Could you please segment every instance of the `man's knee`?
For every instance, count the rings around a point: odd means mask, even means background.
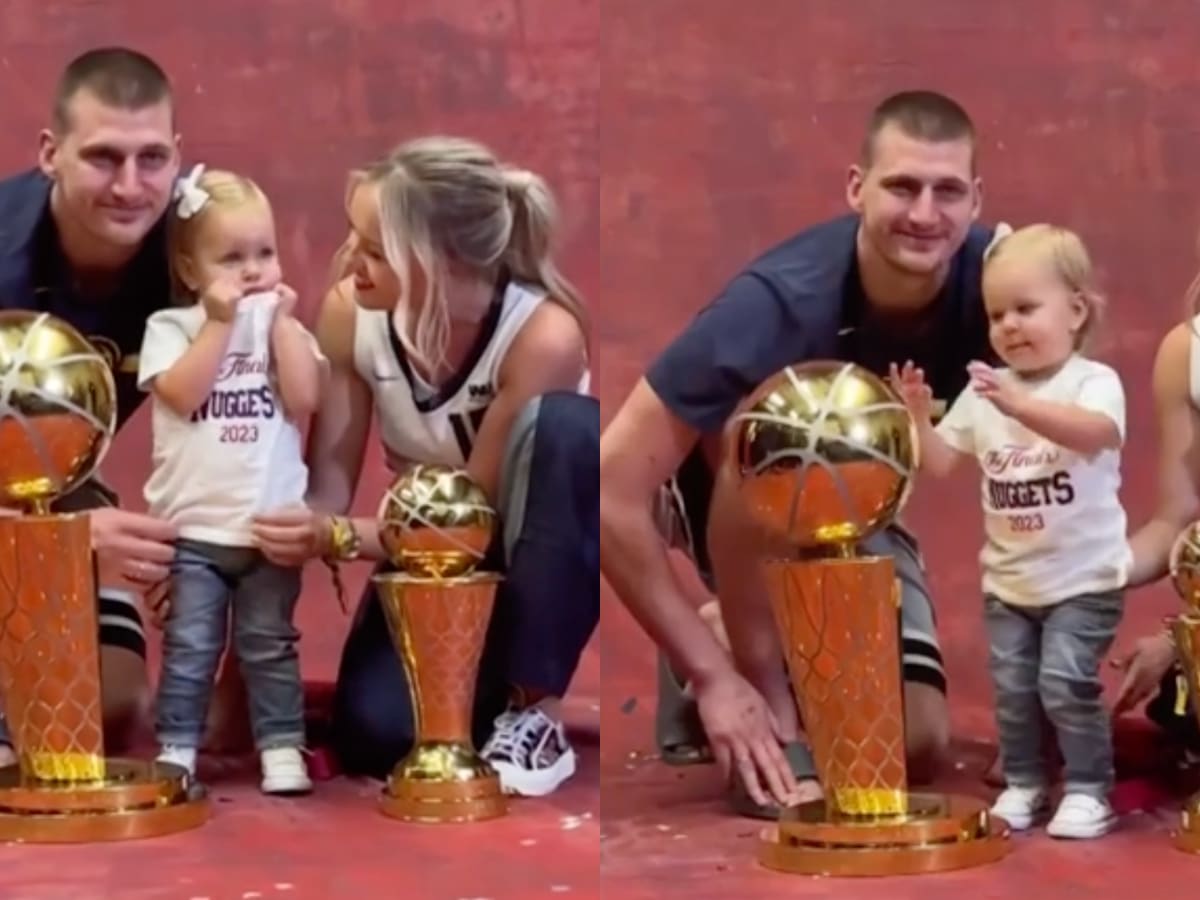
[[[128,648],[102,645],[100,651],[102,716],[106,751],[112,753],[125,753],[136,739],[147,718],[151,702],[145,659]]]
[[[950,730],[948,710],[945,694],[932,685],[920,683],[907,683],[905,687],[904,707],[905,713],[907,769],[910,780],[917,784],[926,783],[936,777],[947,757],[950,741]]]

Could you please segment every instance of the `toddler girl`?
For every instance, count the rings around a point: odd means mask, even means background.
[[[179,184],[169,232],[171,266],[182,305],[154,314],[148,321],[140,358],[139,386],[152,394],[153,469],[144,491],[151,512],[177,526],[180,535],[171,574],[170,604],[164,627],[163,664],[157,698],[156,727],[161,760],[178,764],[193,773],[218,663],[226,644],[228,619],[232,619],[232,647],[246,685],[254,738],[260,757],[264,793],[303,793],[312,789],[301,750],[305,742],[302,689],[292,616],[301,586],[300,568],[276,566],[257,550],[249,532],[254,513],[302,501],[308,481],[297,424],[316,409],[325,364],[312,338],[293,315],[297,295],[283,283],[271,206],[258,186],[241,175],[198,167]]]
[[[975,456],[981,468],[986,541],[980,558],[1002,765],[1007,785],[992,809],[1016,830],[1028,829],[1048,805],[1041,707],[1054,728],[1065,764],[1065,793],[1046,829],[1053,837],[1095,838],[1113,829],[1117,819],[1108,801],[1114,775],[1109,715],[1102,702],[1099,669],[1120,619],[1129,564],[1125,513],[1118,499],[1120,453],[1126,428],[1123,386],[1114,370],[1080,353],[1100,310],[1088,254],[1076,234],[1045,224],[1013,231],[1002,225],[984,259],[983,289],[992,346],[1005,367],[996,369],[978,361],[969,367],[971,381],[935,429],[930,418],[931,395],[918,368],[892,366],[891,380],[918,422],[922,470],[944,476],[965,456]]]

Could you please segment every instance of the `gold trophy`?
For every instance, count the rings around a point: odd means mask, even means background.
[[[1004,857],[1009,847],[1007,823],[991,817],[987,804],[974,798],[909,792],[907,782],[898,582],[891,557],[856,557],[856,546],[897,516],[908,499],[917,462],[917,434],[908,410],[882,380],[854,364],[819,361],[788,367],[767,380],[743,403],[728,434],[727,459],[748,512],[774,546],[788,549],[765,564],[764,573],[801,717],[825,798],[784,810],[778,823],[762,832],[758,861],[767,868],[798,874],[841,876],[880,876],[945,871],[989,863]]]
[[[111,370],[102,355],[68,324],[41,312],[0,311],[0,505],[27,513],[0,517],[0,699],[19,764],[0,769],[0,841],[63,843],[124,840],[162,835],[197,827],[206,821],[210,809],[203,791],[179,766],[104,757],[96,589],[88,514],[52,515],[49,504],[88,479],[107,451],[116,425],[116,394]]]
[[[1166,623],[1172,636],[1183,677],[1178,696],[1178,714],[1186,714],[1186,704],[1190,697],[1194,714],[1200,719],[1200,705],[1195,698],[1200,697],[1200,522],[1193,522],[1175,540],[1170,556],[1170,573],[1173,586],[1185,605],[1185,611],[1180,615],[1168,618]],[[1173,842],[1177,849],[1194,854],[1200,854],[1200,792],[1188,799],[1181,813],[1179,828],[1171,834]]]
[[[475,751],[471,727],[478,671],[500,575],[474,570],[486,553],[496,529],[496,516],[481,488],[463,470],[439,465],[414,465],[390,487],[379,510],[381,540],[396,571],[373,577],[392,637],[407,674],[413,709],[416,741],[410,753],[394,767],[382,796],[382,813],[405,821],[434,823],[475,821],[503,816],[508,808],[496,771]]]

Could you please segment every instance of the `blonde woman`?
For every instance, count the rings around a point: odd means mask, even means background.
[[[351,231],[340,260],[346,276],[330,291],[321,312],[317,335],[332,367],[332,380],[313,429],[308,457],[311,473],[308,508],[260,517],[258,538],[268,554],[280,560],[384,558],[374,519],[346,518],[361,468],[374,410],[389,465],[395,472],[414,462],[466,466],[501,512],[503,527],[492,560],[506,572],[487,639],[476,699],[476,738],[510,793],[548,794],[575,771],[575,756],[562,725],[559,706],[599,616],[598,511],[599,407],[588,388],[588,322],[580,296],[553,264],[554,204],[547,186],[538,175],[502,164],[485,146],[451,136],[414,140],[352,176],[346,202]],[[333,727],[334,744],[347,770],[383,776],[414,740],[406,681],[374,593],[367,593],[360,604],[339,668]]]

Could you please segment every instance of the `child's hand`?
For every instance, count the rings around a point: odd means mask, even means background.
[[[201,296],[201,301],[207,316],[211,320],[226,323],[232,321],[236,314],[238,302],[244,294],[243,288],[231,279],[219,278],[206,287]]]
[[[293,315],[297,304],[298,298],[296,291],[286,284],[282,282],[276,286],[275,290],[279,299],[275,312],[276,318],[291,316]]]
[[[929,421],[931,417],[933,400],[931,387],[925,382],[923,370],[916,367],[911,360],[905,362],[903,368],[898,368],[894,362],[889,366],[889,382],[918,423]]]
[[[1008,416],[1016,416],[1026,395],[1019,385],[1008,379],[1001,379],[995,370],[983,362],[976,361],[968,364],[967,369],[971,379],[970,386],[981,396],[991,401],[998,410]]]

